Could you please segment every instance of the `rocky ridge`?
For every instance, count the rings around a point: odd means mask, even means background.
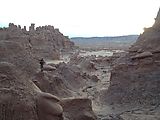
[[[22,45],[23,48],[29,52],[31,52],[34,57],[39,58],[46,58],[55,59],[59,59],[60,55],[60,50],[65,49],[69,49],[73,48],[74,44],[74,43],[70,41],[68,37],[63,35],[59,30],[60,29],[55,29],[54,26],[48,25],[49,26],[44,26],[36,27],[35,29],[35,24],[31,24],[30,28],[29,26],[29,31],[26,30],[26,26],[25,25],[23,29],[19,24],[18,26],[13,24],[14,23],[10,23],[8,28],[1,28],[0,33],[0,40],[12,41],[13,42],[18,42],[18,44]]]

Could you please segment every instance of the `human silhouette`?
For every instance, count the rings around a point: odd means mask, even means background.
[[[39,61],[40,65],[41,72],[43,72],[43,66],[45,63],[44,59],[43,58]]]

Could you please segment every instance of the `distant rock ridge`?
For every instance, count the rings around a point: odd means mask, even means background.
[[[72,40],[75,44],[76,45],[80,47],[81,48],[101,48],[116,49],[128,49],[130,45],[131,45],[136,41],[139,36],[140,35],[127,35],[125,36],[115,36],[109,37],[111,36],[101,37],[75,37],[71,38],[71,42]]]
[[[26,26],[25,25],[22,29],[20,25],[17,26],[12,23],[9,23],[9,27],[7,28],[1,28],[0,31],[0,40],[9,40],[17,42],[21,44],[24,48],[29,50],[35,57],[39,58],[44,57],[44,58],[57,59],[59,58],[59,54],[62,49],[72,49],[74,45],[74,43],[70,41],[68,37],[63,35],[64,34],[60,33],[59,29],[55,29],[54,26],[48,25],[49,26],[44,26],[36,27],[35,29],[35,24],[32,23],[30,27],[29,26],[29,31],[26,30]]]
[[[136,43],[130,47],[129,52],[124,56],[123,56],[117,60],[114,64],[113,71],[112,69],[111,76],[110,85],[109,90],[103,93],[105,97],[101,98],[105,103],[110,104],[129,104],[135,107],[140,105],[151,105],[155,106],[160,104],[160,51],[160,20],[160,9],[155,20],[155,22],[153,26],[144,30],[144,33],[140,35]]]

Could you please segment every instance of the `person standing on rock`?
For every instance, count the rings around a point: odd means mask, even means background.
[[[40,63],[40,67],[42,73],[43,71],[43,67],[45,63],[44,59],[42,58],[39,63]]]

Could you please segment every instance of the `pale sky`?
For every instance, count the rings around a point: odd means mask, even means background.
[[[89,37],[94,36],[115,36],[133,34],[139,34],[143,32],[143,27],[150,27],[154,23],[154,19],[156,16],[160,6],[160,0],[0,0],[0,24],[7,25],[11,22],[17,24],[29,26],[31,22],[34,23],[38,26],[47,25],[52,25],[56,27],[54,28],[59,28],[61,32],[65,35],[72,37],[79,36]]]

